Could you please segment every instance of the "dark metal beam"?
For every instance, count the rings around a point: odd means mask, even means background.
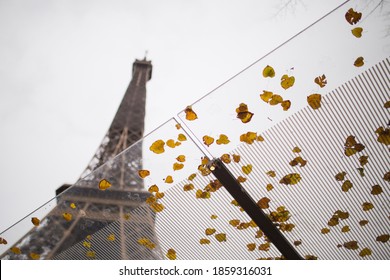
[[[265,213],[260,209],[251,197],[242,187],[229,170],[225,166],[220,159],[214,159],[210,170],[245,211],[259,227],[277,248],[285,258],[293,260],[301,260],[302,258],[291,244],[275,226]]]

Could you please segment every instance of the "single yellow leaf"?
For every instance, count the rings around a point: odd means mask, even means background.
[[[388,234],[384,234],[376,237],[376,241],[384,243],[388,241],[390,237],[390,235]]]
[[[70,206],[72,209],[76,209],[76,204],[75,203],[71,203]]]
[[[295,81],[295,77],[293,76],[289,76],[285,74],[285,75],[282,76],[281,80],[281,84],[282,88],[286,90],[294,85]]]
[[[189,175],[188,180],[190,180],[191,181],[195,179],[196,175],[196,173],[192,173],[194,174]]]
[[[1,237],[0,238],[0,244],[7,245],[8,244],[7,240]]]
[[[241,135],[240,136],[240,141],[243,142],[250,144],[252,144],[257,138],[257,133],[253,132],[248,132],[246,133],[245,133]]]
[[[160,154],[164,152],[165,151],[164,146],[165,146],[165,142],[164,141],[160,139],[161,140],[155,140],[157,141],[153,142],[149,149],[151,151],[157,154]]]
[[[219,242],[225,242],[226,240],[226,234],[224,233],[218,233],[220,234],[216,234],[215,237]]]
[[[184,134],[180,133],[180,135],[179,133],[177,139],[182,142],[187,140],[187,138]]]
[[[343,181],[345,177],[345,176],[347,173],[343,171],[344,172],[339,172],[339,173],[335,175],[336,180],[339,181]]]
[[[216,144],[220,145],[222,144],[226,144],[230,143],[230,140],[227,138],[229,137],[223,134],[220,134],[219,139],[216,140]]]
[[[372,203],[368,202],[364,202],[362,205],[363,211],[368,211],[374,208],[374,205]]]
[[[342,245],[346,248],[351,250],[355,250],[359,248],[357,243],[359,242],[356,241],[349,241],[351,242],[346,242]]]
[[[260,94],[260,98],[265,102],[268,103],[272,97],[273,96],[273,92],[263,90],[263,94]]]
[[[300,148],[296,146],[297,147],[294,147],[292,151],[295,153],[300,153],[301,151],[301,149]]]
[[[99,183],[99,189],[104,191],[105,190],[109,188],[110,186],[111,188],[111,183],[107,180],[106,179],[102,179]]]
[[[230,220],[229,223],[231,225],[234,227],[236,227],[240,224],[240,220],[236,219],[232,219],[234,220]]]
[[[342,191],[344,192],[348,192],[350,188],[351,189],[353,186],[353,184],[348,180],[346,180],[342,185]]]
[[[256,233],[255,239],[256,238],[260,238],[264,236],[264,234],[261,230],[257,230]]]
[[[180,155],[175,159],[179,162],[185,162],[186,158],[185,155]]]
[[[384,175],[383,179],[388,182],[390,182],[390,171],[385,174]]]
[[[307,97],[307,101],[310,107],[315,110],[320,108],[321,106],[321,101],[322,97],[321,94],[312,94],[308,96]]]
[[[234,154],[233,155],[233,161],[237,163],[241,162],[240,161],[240,155]]]
[[[220,158],[222,161],[223,162],[227,164],[229,164],[231,162],[231,158],[229,154],[223,154]]]
[[[346,233],[344,232],[349,232],[350,231],[350,227],[347,225],[345,226],[343,226],[341,230],[341,232]]]
[[[186,115],[186,119],[190,121],[196,120],[198,118],[196,113],[193,110],[191,106],[187,106],[185,110],[184,111]]]
[[[141,178],[144,178],[150,175],[150,171],[148,170],[139,170],[138,173]]]
[[[275,75],[275,71],[272,66],[267,65],[263,70],[263,72],[262,73],[264,78],[271,77],[269,78],[273,78]]]
[[[299,156],[295,158],[289,163],[289,165],[294,166],[298,165],[299,163],[300,167],[304,167],[307,163],[308,162],[301,157]]]
[[[178,131],[181,127],[181,124],[177,123],[175,126],[177,130],[178,128]]]
[[[339,218],[337,216],[333,216],[328,222],[327,224],[330,226],[335,226],[339,224]]]
[[[40,222],[40,220],[38,218],[34,217],[32,219],[31,217],[31,222],[32,222],[34,226],[39,226]]]
[[[203,191],[199,189],[196,192],[196,198],[201,199],[209,199],[210,197],[211,196],[209,191]]]
[[[273,106],[279,104],[283,102],[283,98],[280,95],[274,94],[269,102],[269,104]]]
[[[271,177],[276,177],[276,175],[275,171],[269,171],[265,173],[267,174],[267,175]]]
[[[235,206],[240,206],[236,200],[235,199],[231,201],[231,205],[232,204]]]
[[[31,259],[35,260],[39,260],[40,258],[40,254],[37,254],[33,252],[32,252],[28,255],[32,258]]]
[[[62,214],[63,218],[67,221],[68,221],[68,222],[72,220],[72,214],[66,212]]]
[[[353,25],[359,22],[362,16],[362,13],[354,11],[353,8],[350,8],[345,15],[345,17],[348,23],[351,23],[349,24]]]
[[[209,147],[213,142],[214,144],[214,138],[210,136],[204,135],[206,136],[202,136],[204,137],[202,138],[205,145],[207,145]]]
[[[302,244],[302,241],[298,240],[296,241],[295,241],[292,243],[296,246],[298,246]]]
[[[268,192],[269,191],[270,191],[274,188],[272,184],[267,184],[266,188]]]
[[[194,185],[192,184],[187,184],[183,186],[183,190],[186,191],[190,191],[194,189]]]
[[[237,181],[241,183],[243,183],[248,179],[244,177],[242,177],[241,175],[237,177]]]
[[[241,123],[246,123],[250,122],[250,121],[254,114],[250,112],[247,105],[241,102],[238,108],[236,108],[237,118],[241,120],[243,122]]]
[[[374,195],[378,195],[382,193],[383,192],[382,188],[378,185],[373,185],[375,186],[372,186],[371,194]]]
[[[168,175],[165,180],[165,183],[169,183],[167,184],[173,183],[173,179],[171,175]]]
[[[11,252],[17,255],[21,254],[22,253],[20,249],[21,248],[16,247],[12,247],[10,250]]]
[[[173,169],[174,171],[181,170],[184,166],[184,164],[180,163],[174,163],[173,165]]]
[[[385,145],[390,145],[390,128],[383,129],[383,127],[380,127],[374,132],[379,135],[378,136],[377,141]]]
[[[109,236],[108,234],[107,240],[110,241],[115,241],[115,235],[114,234],[110,234]]]
[[[249,175],[252,171],[253,166],[250,164],[247,165],[242,167],[242,171],[247,175]]]
[[[320,86],[322,89],[327,83],[326,77],[324,74],[321,76],[319,76],[315,78],[314,82]]]
[[[372,254],[372,252],[369,248],[365,248],[361,250],[359,254],[359,256],[363,257],[368,256]]]
[[[150,205],[150,206],[156,213],[159,212],[163,211],[165,209],[164,205],[160,203],[155,202],[151,204]]]
[[[305,260],[316,260],[319,258],[317,256],[311,255],[305,255]]]
[[[354,66],[358,67],[362,67],[364,64],[364,58],[360,56],[360,57],[357,58],[354,63]]]
[[[288,185],[294,185],[298,183],[301,179],[301,178],[300,174],[296,173],[293,173],[286,175],[281,179],[279,183],[285,184]]]
[[[351,30],[351,31],[354,36],[358,38],[361,38],[362,36],[362,34],[363,28],[359,27],[357,27]]]
[[[330,229],[328,228],[322,228],[321,231],[322,234],[326,234],[330,232]]]
[[[363,166],[368,163],[368,156],[362,156],[360,157],[359,158],[359,162],[361,166]]]
[[[175,148],[176,147],[175,142],[173,139],[169,139],[166,141],[166,145],[171,148]]]
[[[269,208],[269,205],[270,199],[266,197],[264,197],[260,199],[257,203],[257,204],[261,209],[265,209]]]
[[[384,104],[384,108],[389,109],[390,107],[390,99],[388,102],[387,100]]]
[[[368,221],[366,220],[361,220],[360,222],[359,220],[359,225],[362,226],[364,226],[368,224]]]
[[[291,101],[289,100],[285,100],[281,102],[281,105],[284,111],[287,111],[291,106]]]
[[[167,253],[166,255],[168,259],[172,260],[176,260],[177,256],[176,255],[176,251],[173,249],[168,249]]]
[[[155,185],[150,186],[148,190],[148,192],[153,193],[154,192],[158,192],[159,190],[158,186],[154,184]]]
[[[214,214],[209,217],[212,219],[217,219],[218,218],[216,214],[215,216]]]
[[[90,258],[95,258],[96,256],[96,252],[92,251],[87,251],[86,254],[87,257]]]
[[[200,244],[202,245],[206,244],[210,244],[210,240],[208,239],[202,238],[204,239],[200,239]]]
[[[157,200],[158,199],[162,199],[165,195],[165,193],[163,192],[156,192],[155,196]]]
[[[247,247],[249,251],[254,251],[256,248],[257,247],[255,243],[249,243],[251,244],[247,244]]]
[[[207,235],[211,235],[215,233],[217,231],[213,228],[208,228],[205,230],[205,234]]]
[[[259,245],[258,249],[261,251],[269,251],[270,247],[270,243],[268,241],[267,243],[261,244]]]

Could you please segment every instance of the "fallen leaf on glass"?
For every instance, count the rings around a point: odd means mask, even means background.
[[[262,251],[269,251],[270,247],[270,243],[266,242],[268,243],[260,244],[258,248],[258,249]]]
[[[248,144],[252,144],[257,138],[257,133],[253,132],[249,132],[245,133],[241,135],[240,136],[240,141],[243,142],[247,143]]]
[[[167,184],[173,183],[173,179],[171,175],[168,175],[165,180],[165,183],[169,183]]]
[[[390,107],[390,100],[384,103],[384,108],[389,109]]]
[[[270,191],[274,188],[272,184],[267,184],[266,188],[268,192],[269,191]]]
[[[144,178],[150,175],[150,171],[148,170],[139,170],[138,173],[141,178]]]
[[[384,243],[388,241],[390,237],[389,234],[384,234],[376,237],[376,241]]]
[[[158,192],[159,190],[158,186],[154,184],[155,185],[150,186],[148,190],[148,192],[153,193],[154,192]]]
[[[202,238],[204,239],[200,239],[200,244],[204,245],[205,244],[210,244],[210,240],[206,239]]]
[[[194,185],[192,184],[187,184],[183,186],[183,190],[186,191],[190,191],[194,189]]]
[[[283,98],[280,95],[274,94],[269,102],[270,105],[273,106],[274,106],[283,102]]]
[[[365,176],[364,172],[364,168],[356,168],[358,171],[360,176],[364,177]]]
[[[368,224],[368,221],[366,220],[361,220],[360,222],[359,220],[359,225],[362,226],[364,226]]]
[[[217,231],[213,228],[208,228],[205,230],[205,234],[207,235],[211,235],[215,233]]]
[[[241,123],[246,123],[250,122],[250,121],[254,114],[250,112],[249,113],[248,106],[246,104],[242,103],[241,102],[238,108],[236,108],[237,118],[241,120],[243,122]]]
[[[372,252],[369,248],[365,248],[361,250],[359,254],[359,256],[363,257],[368,256],[372,254]]]
[[[174,171],[181,170],[184,166],[184,164],[180,163],[174,163],[173,165],[173,169]]]
[[[281,105],[284,111],[287,111],[291,106],[291,101],[289,100],[286,100],[282,101]]]
[[[390,171],[385,174],[384,175],[383,179],[388,182],[390,182]]]
[[[202,137],[204,138],[202,138],[205,145],[207,145],[209,147],[213,142],[214,144],[214,138],[210,136],[206,135],[204,136]]]
[[[282,76],[281,80],[281,84],[282,88],[284,88],[286,90],[294,85],[295,81],[295,77],[293,76],[289,76],[285,74],[285,75]]]
[[[383,192],[382,188],[378,185],[373,185],[375,186],[372,186],[371,194],[374,195],[378,195],[382,193]]]
[[[162,199],[165,195],[165,193],[163,192],[157,192],[155,195],[156,198],[158,199]]]
[[[155,140],[157,141],[153,142],[149,149],[151,151],[157,154],[160,154],[164,152],[165,151],[164,146],[165,146],[165,142],[162,140]]]
[[[68,222],[72,220],[72,214],[66,212],[62,214],[63,218],[67,221],[68,221]]]
[[[210,192],[206,191],[203,191],[199,189],[196,192],[196,198],[205,199],[209,199],[211,195],[210,196]]]
[[[359,158],[359,162],[361,166],[363,166],[368,163],[368,156],[362,156]]]
[[[316,260],[319,258],[317,256],[311,255],[305,255],[305,260]]]
[[[241,183],[243,183],[248,179],[244,177],[240,175],[240,176],[237,177],[237,181]]]
[[[288,185],[294,185],[298,183],[301,179],[301,178],[300,174],[296,173],[292,173],[287,175],[286,175],[278,182],[280,183]]]
[[[115,241],[115,235],[114,234],[110,234],[109,236],[108,234],[107,240],[110,241]]]
[[[343,226],[341,230],[341,232],[346,233],[344,232],[349,232],[350,231],[350,227],[347,225],[345,226]]]
[[[187,140],[186,136],[184,134],[180,133],[180,135],[179,133],[177,139],[182,142]]]
[[[223,162],[227,164],[229,164],[231,161],[230,155],[228,154],[223,154],[220,158],[222,161]]]
[[[185,155],[180,155],[175,159],[179,162],[185,162],[185,158],[186,160]]]
[[[383,129],[385,128],[381,127],[380,127],[374,132],[379,135],[378,136],[377,141],[385,145],[390,145],[390,128]]]
[[[32,258],[31,259],[35,260],[39,260],[40,258],[40,254],[39,254],[32,252],[28,255]]]
[[[196,175],[196,173],[192,173],[194,174],[189,175],[188,180],[190,180],[191,181],[195,179]]]
[[[296,246],[298,246],[302,244],[302,241],[295,241],[292,243]]]
[[[295,153],[300,153],[301,151],[301,149],[300,148],[296,146],[297,147],[294,147],[292,151]]]
[[[322,89],[327,83],[326,77],[324,74],[321,76],[319,76],[315,78],[314,82],[320,86]]]
[[[21,254],[21,251],[19,247],[12,247],[10,250],[11,252],[17,255]]]
[[[272,66],[267,65],[263,70],[263,72],[262,73],[264,78],[271,77],[269,78],[273,78],[275,75],[275,71]]]
[[[165,208],[163,204],[155,202],[155,203],[150,204],[150,206],[156,213],[159,212],[163,211]]]
[[[109,188],[109,186],[110,188],[112,184],[107,180],[106,179],[102,179],[99,183],[99,189],[104,191],[105,190]]]
[[[272,97],[273,96],[273,92],[263,90],[263,92],[264,93],[260,94],[260,98],[265,102],[268,103]]]
[[[336,180],[339,181],[343,181],[345,177],[345,176],[347,173],[343,171],[344,172],[341,172],[335,175]]]
[[[166,255],[168,259],[172,260],[176,260],[177,256],[176,255],[176,251],[173,249],[168,249],[167,253]]]
[[[242,171],[247,175],[249,175],[252,171],[253,166],[250,164],[249,164],[245,166],[242,166]]]
[[[191,106],[187,106],[185,110],[184,111],[186,115],[186,119],[190,121],[192,121],[198,118],[196,113],[193,110]]]
[[[70,206],[72,209],[76,209],[76,204],[75,203],[71,203]]]
[[[299,156],[295,158],[289,163],[289,165],[294,166],[298,165],[299,163],[300,167],[304,167],[307,163],[308,162],[301,157]]]
[[[264,234],[261,230],[257,230],[256,233],[255,238],[260,238],[264,236]]]
[[[265,173],[267,174],[267,175],[271,177],[276,177],[276,175],[275,171],[269,171]]]
[[[350,188],[351,189],[353,186],[353,184],[348,180],[346,180],[342,185],[342,191],[344,192],[348,192]]]
[[[39,226],[40,222],[40,220],[38,218],[34,217],[32,219],[31,217],[31,222],[32,222],[34,226]]]
[[[214,214],[209,217],[212,219],[217,219],[218,218],[216,214],[215,216]]]
[[[7,239],[3,239],[5,238],[0,237],[0,244],[6,245],[9,243],[5,240]]]
[[[265,209],[269,208],[269,205],[270,199],[266,197],[264,197],[260,199],[257,203],[257,204],[261,209]]]
[[[356,241],[349,241],[351,242],[346,242],[342,245],[346,248],[351,250],[355,250],[359,248],[357,243],[359,242]]]
[[[364,64],[364,58],[360,56],[360,57],[357,58],[354,63],[354,66],[358,67],[362,67]]]
[[[322,230],[321,228],[321,232],[322,234],[326,234],[330,232],[330,229],[326,228],[323,228]]]
[[[233,155],[233,161],[237,163],[241,162],[240,161],[240,155],[234,154]]]
[[[220,234],[216,234],[215,237],[219,242],[225,242],[226,240],[226,234],[224,233],[218,233]]]
[[[230,220],[229,223],[231,225],[234,227],[236,227],[240,224],[240,220],[236,219],[232,219],[234,220]]]
[[[362,16],[362,13],[356,11],[351,8],[350,8],[345,15],[345,18],[349,24],[353,25],[359,22]]]
[[[174,126],[178,129],[182,128],[181,127],[181,124],[178,123]]]
[[[254,251],[256,248],[257,247],[255,243],[249,243],[251,244],[247,244],[247,247],[249,251]]]
[[[312,94],[308,96],[307,97],[307,101],[310,107],[315,110],[320,108],[321,106],[321,101],[322,97],[321,94]]]
[[[361,38],[362,36],[362,34],[363,28],[359,27],[357,27],[353,29],[352,28],[351,33],[357,38]]]
[[[171,148],[175,148],[176,147],[175,142],[173,139],[170,139],[166,141],[166,145]]]
[[[362,205],[363,211],[368,211],[374,208],[374,205],[372,203],[368,202],[364,202]]]

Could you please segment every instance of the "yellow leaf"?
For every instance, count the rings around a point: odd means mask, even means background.
[[[87,235],[86,238],[86,239],[91,240],[92,238],[92,236],[91,235]]]
[[[237,177],[237,181],[241,183],[243,183],[248,179],[244,177],[242,177],[241,175]]]
[[[360,222],[359,220],[359,225],[362,226],[364,226],[368,224],[368,221],[366,220],[361,220]]]
[[[190,191],[194,189],[194,185],[192,184],[187,184],[183,186],[183,190],[186,191]]]
[[[240,141],[243,142],[250,144],[251,144],[255,141],[257,137],[257,133],[253,132],[249,132],[245,133],[241,135],[240,136]]]
[[[328,228],[322,228],[321,231],[322,234],[326,234],[330,232],[330,229]]]
[[[196,198],[201,199],[206,199],[210,198],[210,192],[206,191],[203,191],[199,189],[196,192]]]
[[[269,208],[269,205],[270,199],[266,197],[264,197],[260,199],[257,203],[257,204],[261,209],[265,209]]]
[[[175,159],[179,162],[185,162],[185,155],[180,155]]]
[[[295,226],[294,224],[289,223],[285,224],[287,223],[282,223],[279,225],[279,229],[283,232],[291,232]]]
[[[265,102],[268,103],[272,97],[273,95],[273,93],[272,92],[263,90],[263,94],[260,94],[260,98]]]
[[[383,129],[383,127],[380,127],[375,131],[378,136],[377,141],[385,145],[390,145],[390,130],[389,128]]]
[[[313,255],[305,255],[305,260],[316,260],[319,258]]]
[[[291,105],[291,101],[289,100],[285,100],[283,101],[282,101],[281,105],[284,111],[287,111],[290,107]]]
[[[346,248],[351,250],[355,250],[359,248],[357,242],[358,241],[349,241],[351,242],[346,242],[342,245]]]
[[[176,251],[173,249],[168,249],[167,253],[166,255],[168,259],[172,260],[176,260],[177,256],[176,255]]]
[[[344,212],[340,210],[337,210],[335,213],[335,215],[338,215],[336,216],[343,220],[349,218],[349,214],[348,212]]]
[[[384,103],[384,108],[389,109],[390,107],[390,100]]]
[[[173,139],[170,139],[166,141],[167,146],[171,148],[175,148],[176,147],[175,142]]]
[[[150,171],[148,170],[139,170],[138,173],[141,178],[144,178],[150,175]]]
[[[234,154],[233,153],[233,158],[234,162],[239,163],[240,161],[240,155]]]
[[[153,193],[154,192],[158,192],[159,190],[158,186],[154,184],[155,185],[150,186],[148,190],[148,192]]]
[[[39,260],[40,258],[40,254],[37,254],[33,252],[32,252],[28,255],[32,258],[31,259],[35,260]]]
[[[223,162],[227,164],[229,164],[231,161],[230,155],[228,154],[223,154],[220,158],[222,161]]]
[[[220,242],[225,242],[226,240],[226,234],[222,233],[217,234],[215,235],[216,239]]]
[[[267,65],[263,70],[263,72],[262,73],[264,78],[271,77],[269,78],[273,78],[275,75],[275,71],[272,66]]]
[[[178,133],[178,138],[177,139],[182,142],[187,140],[186,136],[184,134],[180,133],[179,135]]]
[[[230,220],[229,223],[231,225],[234,227],[236,227],[240,224],[240,220],[236,219],[232,219],[234,220]]]
[[[216,140],[216,144],[220,145],[223,144],[227,144],[231,141],[227,138],[229,137],[223,134],[220,134],[219,139]]]
[[[181,124],[177,123],[175,126],[177,130],[178,128],[178,131],[181,127]]]
[[[320,108],[321,106],[321,98],[322,98],[321,94],[312,94],[308,96],[307,97],[307,101],[310,107],[315,110]]]
[[[0,244],[4,244],[5,245],[9,243],[6,241],[7,240],[1,237],[0,238]]]
[[[269,104],[273,106],[279,104],[283,102],[283,98],[280,95],[274,94],[269,102]]]
[[[354,11],[352,8],[350,8],[345,15],[345,17],[348,23],[352,24],[351,25],[355,24],[359,22],[362,16],[362,13]]]
[[[107,240],[110,241],[115,241],[115,235],[114,234],[110,234],[109,236],[108,234]]]
[[[165,151],[164,147],[165,143],[164,141],[160,139],[161,140],[157,140],[150,146],[149,150],[157,154],[160,154],[164,152]]]
[[[132,216],[128,213],[125,213],[123,216],[123,217],[125,220],[129,220],[131,217]]]
[[[356,149],[352,148],[346,148],[344,154],[349,157],[350,156],[354,155],[357,151]]]
[[[390,235],[388,234],[384,234],[376,237],[376,241],[384,243],[388,241],[390,237]]]
[[[246,104],[242,103],[241,102],[238,108],[236,108],[237,115],[237,119],[238,118],[243,122],[241,123],[246,123],[250,122],[250,121],[254,114],[250,112],[249,113],[248,106]]]
[[[239,206],[238,202],[236,200],[232,200],[231,203],[232,204],[235,206]]]
[[[290,76],[290,77],[286,74],[282,76],[281,80],[281,84],[282,88],[284,88],[286,90],[294,85],[295,81],[295,77],[294,76]]]
[[[339,172],[339,173],[335,175],[336,180],[339,181],[343,181],[345,177],[345,176],[347,173],[343,171],[344,172]]]
[[[259,238],[263,237],[264,233],[260,230],[259,230],[255,232],[257,233],[256,234],[255,238]]]
[[[189,175],[188,180],[190,180],[191,181],[195,179],[196,175],[196,173],[192,173],[194,174]]]
[[[150,206],[156,213],[159,212],[163,211],[165,207],[164,206],[163,204],[155,202],[155,203],[150,204]]]
[[[269,191],[270,191],[274,188],[272,184],[267,184],[266,188],[268,192]]]
[[[384,175],[383,179],[388,182],[390,182],[390,171],[385,174]]]
[[[96,253],[93,251],[87,251],[86,254],[87,257],[91,258],[95,258],[96,257]]]
[[[361,38],[362,34],[363,28],[359,27],[357,27],[351,30],[351,31],[354,36],[358,38]]]
[[[39,226],[40,222],[40,220],[38,218],[34,217],[32,219],[31,217],[31,222],[32,222],[34,226]]]
[[[109,188],[110,186],[111,188],[111,183],[107,180],[106,179],[102,179],[99,183],[99,189],[104,191],[105,190]]]
[[[217,231],[213,228],[208,228],[205,230],[205,234],[207,235],[211,235],[215,233]]]
[[[249,175],[252,171],[252,165],[250,164],[247,165],[242,167],[242,171],[247,175]]]
[[[185,112],[186,116],[186,119],[190,121],[192,121],[198,118],[197,115],[193,110],[191,106],[187,106],[184,112]]]
[[[257,141],[262,142],[264,141],[264,138],[260,135],[258,135],[256,139]]]
[[[344,232],[349,232],[350,230],[349,226],[345,225],[347,226],[342,227],[341,232],[346,233]]]
[[[276,177],[276,175],[275,171],[269,171],[265,173],[267,174],[267,175],[271,177]]]
[[[321,76],[319,76],[315,78],[314,82],[320,86],[322,89],[327,83],[326,77],[324,74]]]
[[[378,185],[374,185],[372,188],[371,193],[373,195],[378,195],[382,193],[383,192],[382,188]]]
[[[355,141],[355,136],[349,135],[351,136],[348,136],[345,142],[344,146],[348,148],[351,148],[357,144],[356,139]]]
[[[256,248],[257,247],[255,243],[249,243],[251,244],[247,244],[247,247],[249,251],[254,251]]]
[[[289,163],[291,166],[295,166],[299,164],[301,166],[299,167],[304,167],[306,165],[307,161],[306,161],[301,157],[300,156],[295,158]]]
[[[173,169],[174,171],[179,170],[181,170],[184,166],[184,164],[178,163],[174,163],[173,165]]]
[[[208,147],[214,142],[214,138],[206,135],[204,136],[202,137],[204,138],[202,138],[205,145],[209,146]]]
[[[76,204],[75,203],[71,203],[70,206],[72,209],[76,209]]]
[[[169,183],[167,184],[173,183],[173,179],[171,175],[168,175],[165,180],[165,183]]]
[[[296,246],[298,246],[302,244],[302,241],[296,240],[298,241],[294,241],[293,244]]]
[[[330,226],[335,226],[339,224],[339,218],[337,216],[333,216],[328,222],[327,224]]]
[[[348,180],[346,180],[342,185],[342,191],[344,192],[348,192],[350,188],[351,189],[353,186],[353,184]]]
[[[280,183],[288,185],[294,185],[298,183],[301,179],[301,178],[300,174],[296,173],[292,173],[283,177],[280,181]]]
[[[68,221],[68,222],[72,220],[72,214],[66,212],[62,214],[63,218],[67,221]]]
[[[368,202],[364,202],[362,205],[363,211],[368,211],[374,208],[374,205],[372,203]]]
[[[217,219],[218,218],[217,215],[211,215],[210,218],[213,219]]]
[[[360,57],[357,58],[354,63],[354,66],[359,67],[363,66],[364,64],[364,58],[360,56]]]
[[[210,244],[210,240],[203,238],[204,239],[200,239],[200,244],[202,245],[206,244]]]
[[[157,199],[161,199],[166,195],[162,192],[156,192],[155,196]]]
[[[292,151],[295,153],[300,153],[301,151],[302,150],[298,147],[294,147]]]
[[[21,252],[20,248],[17,247],[13,247],[9,250],[11,250],[11,252],[17,255],[21,254]]]
[[[359,162],[361,166],[363,166],[368,163],[368,156],[362,156],[359,158]]]
[[[359,256],[363,257],[368,256],[372,254],[372,251],[368,248],[364,248],[364,250],[363,248],[359,254]]]
[[[270,247],[270,243],[266,242],[268,243],[260,244],[258,248],[260,251],[269,251]]]

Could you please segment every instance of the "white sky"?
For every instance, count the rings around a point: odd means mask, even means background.
[[[146,132],[149,132],[240,70],[341,3],[335,0],[296,1],[296,7],[278,12],[287,0],[228,1],[224,0],[206,1],[159,1],[155,0],[137,1],[130,0],[114,1],[64,1],[42,0],[36,1],[0,0],[0,125],[1,141],[0,232],[53,197],[56,188],[65,183],[75,183],[98,147],[112,120],[130,80],[133,60],[143,58],[146,49],[153,64],[153,79],[148,83],[147,102]]]

